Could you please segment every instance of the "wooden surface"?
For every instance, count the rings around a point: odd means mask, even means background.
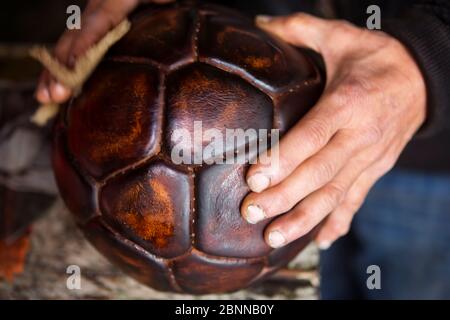
[[[317,264],[317,251],[311,247],[306,250],[291,264],[291,268],[283,270],[272,278],[257,286],[231,294],[198,296],[161,293],[141,285],[121,272],[102,257],[84,238],[74,224],[63,204],[59,200],[46,216],[37,222],[34,226],[31,238],[31,248],[28,255],[24,273],[15,278],[14,283],[0,282],[0,299],[7,299],[216,299],[317,299],[318,278],[315,268]],[[68,276],[66,270],[69,265],[78,265],[81,269],[81,290],[68,290],[66,284]]]

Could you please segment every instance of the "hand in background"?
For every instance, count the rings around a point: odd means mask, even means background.
[[[249,222],[255,223],[270,217],[279,216],[267,228],[265,234],[266,241],[273,247],[280,247],[306,234],[325,219],[316,237],[320,248],[325,249],[338,238],[348,232],[353,216],[363,203],[369,191],[376,181],[391,169],[406,145],[425,120],[426,114],[426,89],[422,75],[416,63],[402,44],[387,34],[358,28],[346,22],[333,20],[325,20],[304,14],[295,14],[290,16],[274,18],[262,17],[256,21],[260,27],[277,35],[293,45],[312,48],[323,55],[327,71],[327,82],[323,96],[310,112],[289,131],[280,142],[278,170],[261,164],[254,165],[249,169],[247,180],[252,193],[247,196],[241,208],[242,214]]]
[[[66,30],[58,41],[55,47],[54,52],[55,57],[62,63],[69,67],[73,67],[78,57],[84,54],[87,49],[96,43],[112,29],[120,23],[142,1],[138,0],[90,0],[87,4],[86,8],[83,13],[81,19],[82,26],[80,30]],[[62,103],[68,100],[72,93],[70,89],[57,82],[46,69],[41,73],[36,92],[36,97],[39,102],[44,104],[51,103]],[[154,0],[147,2],[162,3],[172,2],[174,0]]]

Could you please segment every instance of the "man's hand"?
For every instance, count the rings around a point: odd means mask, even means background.
[[[62,63],[69,67],[73,67],[78,57],[82,56],[87,49],[96,43],[123,20],[139,3],[145,1],[139,0],[90,0],[87,5],[81,17],[82,26],[80,30],[69,30],[65,31],[57,43],[54,50],[55,57]],[[70,89],[57,82],[50,74],[47,70],[44,70],[39,80],[36,92],[36,97],[38,101],[44,104],[51,103],[63,103],[70,97],[72,93]],[[171,2],[174,0],[155,0],[146,2],[163,3]]]
[[[275,18],[262,17],[256,21],[260,27],[277,35],[293,45],[312,48],[323,55],[327,71],[327,81],[324,93],[317,105],[284,136],[279,145],[279,165],[276,170],[258,163],[249,169],[247,181],[252,192],[246,197],[241,207],[242,215],[252,224],[268,218],[278,216],[266,229],[265,238],[271,247],[280,247],[306,234],[325,219],[316,237],[316,241],[322,249],[327,249],[334,240],[347,233],[353,216],[363,203],[364,199],[375,182],[392,168],[405,146],[426,119],[426,90],[424,80],[416,63],[402,44],[386,34],[358,28],[346,22],[320,19],[304,14],[296,14],[291,16]]]

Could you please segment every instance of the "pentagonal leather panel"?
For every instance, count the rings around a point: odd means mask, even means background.
[[[167,166],[160,161],[141,168],[133,170],[109,181],[100,193],[100,205],[104,220],[109,223],[125,237],[135,242],[145,249],[158,256],[169,258],[182,254],[190,248],[190,241],[189,215],[190,211],[190,182],[188,176]]]
[[[258,260],[254,261],[238,260],[228,260],[224,258],[218,258],[208,257],[194,252],[173,262],[172,267],[173,273],[178,284],[185,292],[196,294],[202,294],[234,291],[242,288],[248,286],[255,277],[259,274],[263,267],[263,262]]]
[[[126,273],[142,283],[162,291],[173,291],[174,289],[170,283],[167,268],[161,260],[154,258],[137,246],[119,235],[113,230],[107,227],[96,219],[84,227],[82,229],[86,237],[95,247],[99,251],[109,260],[116,265]]]
[[[194,14],[192,9],[172,9],[166,9],[156,10],[150,14],[142,13],[137,15],[132,21],[132,27],[125,37],[120,40],[110,51],[109,56],[129,56],[141,58],[147,58],[166,65],[170,65],[189,58],[193,58],[192,38],[194,25]]]
[[[240,73],[246,73],[254,83],[272,92],[278,92],[286,88],[300,83],[305,80],[315,76],[316,71],[311,63],[307,58],[300,54],[292,47],[267,34],[253,26],[245,20],[236,21],[227,16],[217,15],[207,15],[199,33],[199,53],[200,61],[211,63],[224,69]]]
[[[66,151],[65,137],[62,129],[58,126],[55,130],[53,139],[52,158],[53,168],[59,191],[65,203],[69,209],[74,215],[79,223],[84,223],[95,215],[95,193],[91,185],[86,182],[74,168],[67,156]]]
[[[196,187],[197,220],[196,227],[196,247],[207,253],[220,256],[245,258],[262,256],[270,252],[271,248],[266,244],[263,238],[263,232],[270,219],[254,225],[247,222],[240,214],[240,203],[239,199],[243,199],[250,191],[245,181],[244,166],[223,164],[212,166],[202,170],[197,174]]]
[[[203,64],[193,64],[171,74],[168,78],[167,83],[166,103],[167,109],[167,127],[165,131],[167,142],[167,153],[171,154],[175,148],[181,149],[191,153],[194,160],[194,145],[199,137],[198,143],[203,149],[210,144],[213,139],[205,133],[212,128],[221,135],[224,147],[232,145],[224,142],[228,129],[241,129],[245,131],[249,129],[271,129],[273,120],[273,103],[269,97],[239,77],[222,71],[216,68]],[[194,135],[194,131],[201,132]],[[185,132],[181,136],[178,132]]]
[[[83,88],[83,94],[74,100],[68,110],[68,136],[69,150],[86,171],[94,177],[99,178],[153,154],[159,149],[159,137],[161,108],[158,104],[158,98],[159,76],[157,70],[147,65],[112,62],[104,62],[95,72]]]

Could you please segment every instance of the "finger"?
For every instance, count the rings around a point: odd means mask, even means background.
[[[334,242],[339,238],[347,234],[350,229],[352,218],[362,206],[370,190],[379,178],[377,174],[370,169],[361,175],[350,189],[343,203],[330,214],[316,235],[315,240],[321,250],[327,250],[331,245]]]
[[[257,223],[263,219],[270,218],[288,211],[308,195],[322,187],[333,179],[344,166],[348,163],[349,159],[372,143],[366,139],[364,135],[354,135],[352,131],[348,130],[340,130],[336,134],[327,145],[315,155],[308,159],[293,171],[285,180],[273,187],[266,190],[261,193],[250,193],[244,200],[241,207],[242,216],[250,223]]]
[[[43,70],[39,78],[37,86],[35,93],[35,96],[38,101],[43,104],[47,104],[51,102],[50,91],[49,93],[48,84],[50,75],[49,74],[47,70]]]
[[[72,29],[66,30],[63,34],[59,39],[56,45],[54,50],[54,54],[58,61],[63,64],[72,69],[76,63],[71,54],[71,50],[74,42],[76,41],[80,34],[82,29]],[[81,22],[83,23],[85,18],[90,15],[97,10],[103,1],[101,0],[89,0],[85,8],[81,17]]]
[[[265,232],[265,240],[271,247],[276,248],[281,247],[305,235],[313,229],[317,225],[340,203],[342,196],[345,192],[343,188],[337,187],[333,184],[329,184],[309,196],[292,210],[284,215],[274,220],[267,228]]]
[[[51,101],[58,104],[63,103],[69,99],[72,94],[72,90],[71,90],[63,85],[52,77],[51,78],[48,91],[50,92]]]
[[[296,46],[308,47],[318,52],[322,51],[323,38],[329,31],[330,26],[327,22],[327,20],[322,19],[303,13],[296,13],[288,16],[276,17],[259,16],[256,18],[256,22],[259,27],[267,31],[275,34],[284,40]]]
[[[405,142],[399,141],[399,142],[390,144],[374,162],[374,163],[359,176],[351,187],[341,205],[332,212],[321,227],[315,237],[315,241],[317,242],[320,249],[325,250],[329,248],[331,244],[339,238],[347,233],[350,227],[352,218],[362,206],[368,194],[376,182],[393,167],[400,152],[405,146]]]
[[[36,97],[40,103],[49,103],[53,102],[58,103],[63,103],[71,96],[71,90],[60,83],[56,79],[50,75],[48,71],[44,69],[38,82],[36,93]],[[79,30],[75,29],[71,30],[66,30],[56,43],[54,50],[54,55],[57,60],[70,68],[74,66],[74,61],[70,59],[70,50],[73,42],[79,34]],[[92,12],[95,7],[102,1],[98,0],[92,0],[89,1],[85,10],[86,13]]]
[[[80,31],[75,29],[73,30],[66,30],[60,38],[57,43],[54,49],[54,55],[57,60],[61,63],[69,67],[73,67],[73,65],[69,65],[69,57],[70,49],[72,45],[72,43]]]
[[[75,61],[80,56],[84,54],[86,50],[96,43],[109,31],[119,24],[128,14],[131,11],[136,7],[139,1],[135,0],[112,0],[108,1],[102,1],[91,11],[84,12],[82,16],[82,27],[76,39],[74,40],[70,49],[71,55]]]
[[[350,210],[345,202],[336,209],[327,217],[315,238],[315,242],[316,242],[320,250],[325,250],[329,249],[332,244],[339,238],[347,234],[350,229],[351,222],[356,211]]]
[[[85,53],[86,50],[96,43],[110,30],[126,17],[129,12],[137,6],[139,0],[114,0],[110,1],[92,0],[88,2],[81,18],[83,25],[81,29],[67,30],[61,37],[55,47],[54,53],[56,58],[62,63],[69,67],[74,67],[77,58]],[[45,71],[37,85],[36,96],[41,103],[48,103],[52,102],[61,103],[65,102],[71,95],[72,91],[59,82]],[[152,2],[163,3],[174,2],[170,0],[161,0]]]
[[[55,58],[61,63],[72,68],[74,62],[70,63],[69,58],[70,49],[73,41],[76,37],[78,30],[66,30],[59,40],[55,47],[54,52]],[[50,75],[46,83],[47,89],[50,96],[51,102],[58,103],[62,103],[66,101],[71,95],[71,90],[59,82],[54,77]]]
[[[353,42],[357,39],[364,39],[366,33],[362,29],[355,26],[348,22],[339,20],[330,20],[319,18],[303,13],[296,13],[292,15],[280,17],[257,17],[256,22],[259,27],[278,36],[287,42],[295,46],[308,47],[318,52],[323,56],[327,72],[327,84],[329,79],[333,79],[336,73],[340,60],[348,50],[351,41]]]
[[[329,214],[333,212],[348,198],[346,206],[350,208],[347,218],[351,215],[351,211],[356,212],[362,204],[369,191],[378,179],[392,169],[399,155],[405,144],[404,140],[399,142],[388,144],[388,148],[381,148],[375,146],[362,152],[356,157],[344,168],[338,174],[333,180],[322,188],[310,195],[302,201],[288,213],[274,220],[267,228],[265,232],[265,238],[268,244],[273,247],[277,247],[282,246],[308,233],[323,220]],[[351,218],[343,222],[341,227],[345,233],[345,227],[350,225]],[[321,245],[325,248],[328,244],[326,243]]]
[[[326,145],[335,133],[347,123],[349,119],[348,109],[337,106],[329,95],[325,94],[316,105],[308,114],[304,117],[281,139],[276,152],[270,154],[266,153],[261,156],[265,160],[256,164],[251,166],[247,174],[247,183],[252,191],[258,193],[276,185],[282,181],[289,175],[304,161],[316,153]]]
[[[318,190],[309,195],[304,199],[289,212],[274,220],[267,228],[265,232],[265,237],[268,244],[273,247],[278,247],[283,246],[305,235],[309,232],[321,222],[342,203],[350,189],[358,178],[371,164],[362,156],[357,156],[350,161],[336,176],[334,179]]]

